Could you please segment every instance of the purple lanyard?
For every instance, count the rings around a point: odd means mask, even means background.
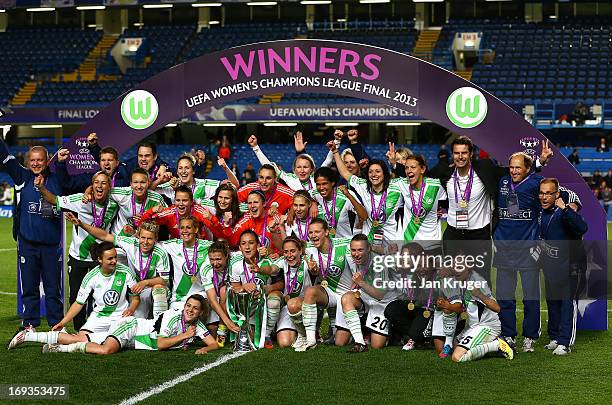
[[[270,197],[266,197],[266,199],[264,207],[267,208],[275,194],[277,190],[277,186],[276,183],[270,194]],[[260,186],[258,189],[264,193],[264,197],[265,197],[265,192],[262,191]]]
[[[327,265],[324,272],[323,267],[323,261],[321,253],[317,250],[318,257],[319,261],[319,266],[320,272],[324,280],[327,276],[331,262],[332,256],[333,245],[332,240],[328,239],[328,250]]]
[[[472,186],[474,177],[474,170],[472,165],[470,168],[469,176],[465,191],[462,193],[459,181],[458,175],[458,171],[456,168],[453,174],[454,184],[454,198],[456,203],[458,203],[458,197],[461,193],[461,199],[467,203],[468,203],[470,199]]]
[[[323,201],[323,205],[325,212],[325,218],[331,228],[335,228],[336,226],[336,219],[335,214],[336,210],[337,194],[337,190],[338,189],[334,188],[332,198],[332,204],[331,213],[330,215],[330,210],[328,209],[327,202],[324,198]]]
[[[187,330],[187,326],[185,320],[184,313],[181,313],[181,328],[183,333],[185,333]],[[181,346],[182,346],[183,350],[186,350],[189,345],[189,343],[194,339],[192,338],[186,338],[188,339],[184,339]]]
[[[186,265],[190,276],[195,276],[197,272],[197,257],[198,239],[196,238],[193,249],[193,254],[191,266],[189,263],[189,259],[187,250],[184,243],[183,241],[183,252],[185,260]]]
[[[425,181],[423,178],[422,182],[421,187],[419,191],[418,204],[415,201],[412,186],[409,185],[410,199],[411,197],[412,207],[412,214],[418,217],[420,214],[422,207],[423,200],[424,196],[425,185]],[[416,207],[416,211],[415,213],[415,209]]]
[[[225,283],[227,274],[227,266],[224,270],[220,280],[219,281],[218,274],[213,268],[213,286],[214,286],[217,297],[220,297],[220,293],[221,283]]]
[[[301,183],[302,186],[304,190],[309,191],[313,189],[313,186],[311,182],[311,177],[309,176],[307,181],[306,183],[302,182]],[[307,186],[306,188],[304,184],[307,184]]]
[[[157,165],[155,165],[150,175],[149,176],[150,180],[154,180],[156,176],[157,172],[159,168]]]
[[[288,287],[287,290],[287,295],[288,295],[292,294],[295,290],[297,283],[298,277],[300,272],[303,272],[304,263],[303,259],[301,265],[297,268],[294,276],[292,280],[291,275],[291,268],[289,265],[288,270],[286,275]]]
[[[245,259],[243,259],[243,265],[244,273],[247,283],[255,283],[255,275],[249,270],[247,265]],[[249,277],[250,274],[250,279]]]
[[[140,247],[139,248],[139,269],[140,281],[141,281],[145,280],[149,269],[151,260],[153,255],[153,252],[150,253],[144,268],[143,269],[142,260],[142,253]]]
[[[310,222],[311,219],[309,215],[308,215],[305,222],[305,228],[303,234],[302,231],[301,220],[298,219],[296,222],[297,226],[298,234],[300,239],[303,240],[307,241],[308,239],[308,229]]]
[[[511,179],[510,183],[511,189],[514,194],[516,189],[517,188],[531,177],[531,174],[529,175],[515,186],[513,181]]]
[[[97,214],[96,205],[95,199],[92,199],[91,204],[92,208],[93,224],[92,224],[94,227],[101,228],[103,227],[105,214],[108,206],[108,199],[99,217]]]
[[[111,187],[115,187],[115,180],[117,175],[117,171],[115,171],[115,172],[112,176],[111,183]]]
[[[145,197],[142,203],[139,211],[137,215],[137,210],[136,201],[133,193],[132,191],[131,200],[132,212],[133,216],[139,215],[140,217],[143,214],[146,206],[148,190],[145,195]]]
[[[372,219],[376,221],[379,221],[382,216],[382,209],[383,205],[385,202],[387,194],[387,190],[385,190],[382,195],[380,201],[378,208],[376,208],[374,196],[374,192],[370,191],[371,202],[372,208]]]
[[[174,209],[176,224],[180,231],[180,219],[181,219],[178,211],[178,207],[175,206]],[[193,215],[193,210],[194,208],[193,203],[190,210],[190,215]]]

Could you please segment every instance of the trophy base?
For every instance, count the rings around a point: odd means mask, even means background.
[[[236,337],[234,345],[234,352],[247,352],[254,351],[255,349],[254,345],[251,340],[249,335],[248,330],[241,329]]]

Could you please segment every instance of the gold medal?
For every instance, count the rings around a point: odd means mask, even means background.
[[[464,200],[460,200],[458,204],[460,208],[465,209],[468,207],[468,203]]]
[[[380,226],[380,222],[377,220],[373,220],[372,222],[372,226],[375,228],[379,227]]]
[[[420,218],[416,216],[414,218],[415,225],[416,224],[418,225],[420,222]]]
[[[461,319],[466,320],[468,319],[468,313],[466,312],[462,312],[460,315]]]
[[[415,304],[413,302],[409,302],[407,306],[407,308],[409,311],[413,311],[415,308]]]
[[[334,228],[330,228],[329,230],[329,234],[331,237],[335,237],[336,233],[336,229]]]
[[[423,317],[427,319],[428,318],[431,316],[431,311],[426,309],[423,313]]]
[[[321,286],[324,288],[328,287],[328,283],[327,280],[323,280],[321,283]]]
[[[197,282],[197,278],[196,275],[193,275],[191,278],[191,283],[194,284]]]
[[[360,299],[361,295],[359,291],[353,291],[353,294],[356,299]]]

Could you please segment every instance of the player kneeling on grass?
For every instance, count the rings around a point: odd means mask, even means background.
[[[300,347],[306,342],[306,332],[302,320],[302,307],[305,288],[311,286],[311,279],[307,262],[304,258],[305,243],[296,236],[292,235],[284,239],[282,246],[283,258],[269,266],[265,266],[255,269],[259,273],[272,275],[280,273],[284,274],[284,289],[281,294],[270,294],[268,298],[267,325],[268,334],[276,326],[276,339],[281,348],[291,347]]]
[[[114,326],[102,344],[87,342],[80,342],[67,345],[59,344],[46,344],[43,348],[43,353],[58,352],[78,352],[103,355],[113,354],[126,349],[149,350],[165,350],[181,348],[186,351],[196,336],[200,338],[206,346],[197,350],[195,354],[203,354],[219,348],[217,342],[210,334],[199,318],[207,312],[208,307],[204,298],[197,293],[188,298],[182,311],[170,310],[166,311],[155,320],[130,317],[126,318]]]
[[[124,318],[132,316],[138,307],[140,300],[138,295],[130,291],[136,284],[136,276],[128,267],[117,263],[117,255],[113,244],[108,242],[92,245],[91,252],[92,257],[97,259],[99,265],[90,271],[85,277],[78,292],[76,300],[72,305],[62,320],[52,328],[51,332],[33,332],[27,329],[18,332],[9,343],[8,349],[12,349],[24,342],[35,342],[53,344],[58,343],[67,344],[92,340],[101,341],[112,327]],[[77,335],[60,332],[81,310],[93,292],[94,309]],[[128,304],[126,297],[129,293],[132,301]]]
[[[465,285],[480,285],[480,288],[462,288],[459,296],[449,299],[451,300],[439,299],[436,303],[437,307],[444,311],[451,311],[460,314],[465,310],[468,315],[469,327],[459,334],[456,339],[456,343],[451,357],[454,362],[465,362],[479,359],[490,353],[500,352],[508,359],[512,359],[514,355],[513,350],[505,340],[499,336],[501,332],[501,325],[498,315],[500,308],[484,278],[470,268],[460,271],[455,271],[455,280],[459,282],[466,282]]]
[[[152,221],[144,221],[140,223],[136,237],[113,235],[104,230],[85,223],[71,213],[67,213],[65,217],[77,227],[83,228],[86,232],[100,240],[112,243],[117,247],[121,248],[125,252],[128,267],[133,270],[137,277],[137,283],[131,290],[135,293],[139,294],[141,302],[134,316],[138,318],[151,318],[150,314],[152,309],[152,318],[156,318],[162,313],[168,309],[167,288],[169,277],[170,267],[167,253],[160,247],[156,245],[158,239],[159,225]]]
[[[228,244],[224,241],[216,241],[208,248],[208,257],[202,266],[201,273],[203,287],[211,309],[206,322],[206,326],[211,333],[218,338],[219,344],[223,346],[225,342],[226,329],[236,333],[239,331],[239,327],[229,318],[226,309],[228,274],[230,254]],[[221,337],[217,334],[221,331]]]
[[[347,257],[343,277],[351,277],[352,289],[341,296],[341,303],[345,322],[349,331],[339,328],[336,333],[336,346],[343,346],[349,343],[351,334],[355,343],[348,351],[355,354],[369,350],[364,340],[359,313],[367,313],[371,311],[377,312],[380,321],[375,324],[385,323],[385,326],[388,322],[384,317],[384,305],[380,304],[380,300],[384,298],[385,292],[373,286],[375,273],[372,267],[373,263],[372,254],[367,236],[363,234],[356,234],[350,242],[350,253]],[[372,349],[378,349],[386,346],[387,336],[381,333],[380,329],[376,330],[369,326],[372,331],[371,339]]]

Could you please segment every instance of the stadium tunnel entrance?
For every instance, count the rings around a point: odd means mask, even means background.
[[[201,56],[173,67],[143,82],[131,91],[117,99],[76,132],[67,145],[72,154],[78,154],[87,135],[96,131],[101,145],[112,145],[121,153],[167,124],[248,97],[260,96],[272,92],[294,92],[325,93],[368,100],[405,111],[423,119],[429,120],[458,134],[467,136],[501,163],[506,163],[509,155],[520,150],[535,155],[546,137],[507,105],[481,88],[444,69],[411,56],[372,46],[346,42],[307,39],[265,42],[241,46]],[[604,242],[603,252],[596,252],[607,269],[606,246],[607,234],[605,213],[581,176],[553,144],[555,156],[543,172],[544,176],[557,177],[561,183],[575,191],[581,198],[583,215],[590,226],[584,240]],[[606,301],[602,300],[603,310],[594,314],[593,324],[607,324]],[[79,171],[74,167],[68,167],[72,173]],[[593,330],[601,327],[586,327]]]

